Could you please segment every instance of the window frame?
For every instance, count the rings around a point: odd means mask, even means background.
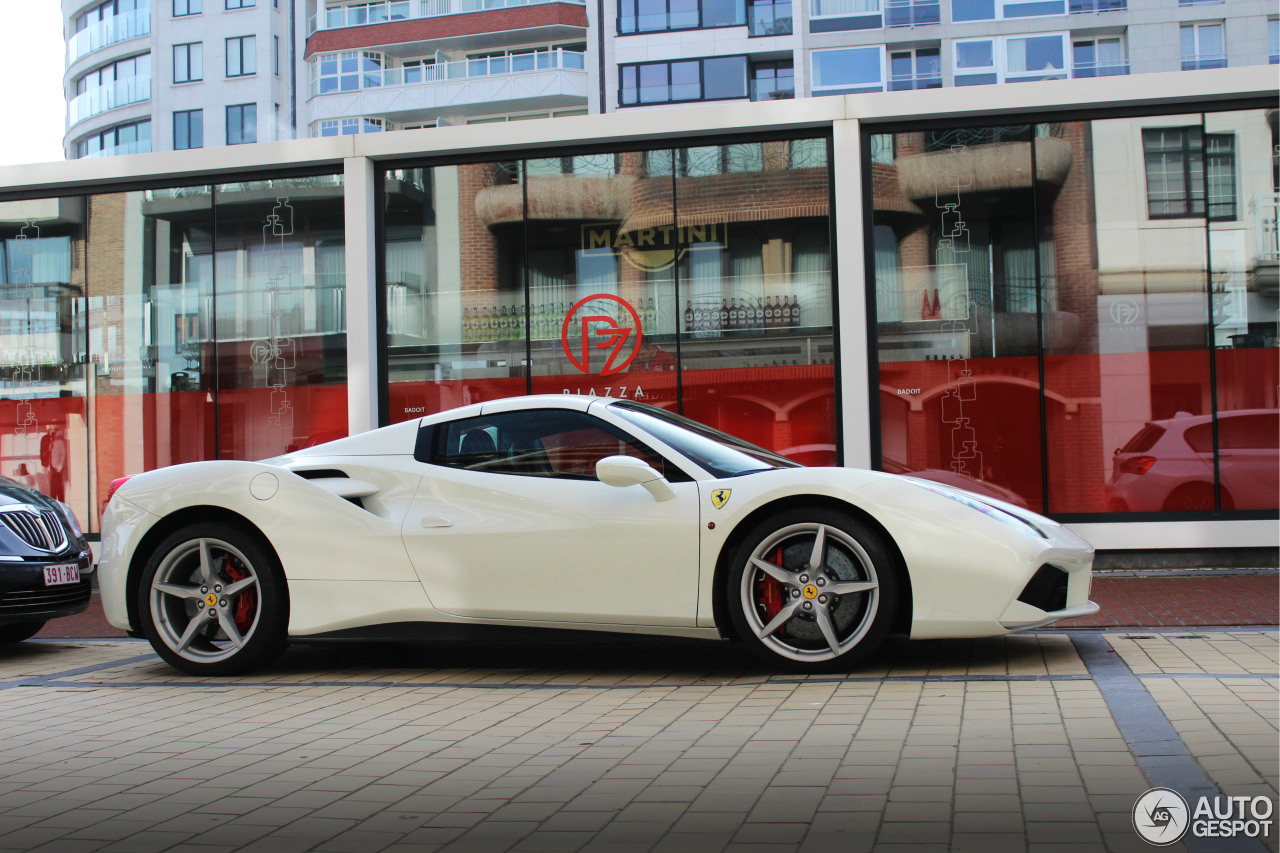
[[[641,14],[641,5],[645,0],[619,0],[615,20],[615,33],[619,36],[646,35],[658,33],[730,28],[748,25],[747,8],[750,0],[730,0],[737,14],[734,23],[707,23],[708,8],[715,0],[695,0],[696,8],[693,13],[697,18],[697,24],[671,26],[672,0],[659,0],[665,10],[663,14],[667,22],[666,26],[647,29],[640,28],[639,24],[640,18],[650,16]],[[637,22],[633,28],[626,28],[625,22],[629,17]],[[623,13],[628,6],[635,11],[629,16]],[[692,14],[685,11],[673,14]]]
[[[989,36],[967,39],[956,39],[952,44],[953,67],[953,86],[981,85],[1026,82],[1049,79],[1071,79],[1073,70],[1070,60],[1073,43],[1069,32],[1065,31],[1022,33],[1001,36]],[[1015,41],[1056,37],[1059,41],[1063,66],[1057,71],[1062,77],[1046,76],[1047,68],[1020,72],[1009,72],[1009,50]],[[960,46],[981,43],[991,44],[992,65],[961,68]],[[961,82],[963,77],[994,76],[994,80],[976,80],[972,82]]]
[[[1225,20],[1214,20],[1210,21],[1182,21],[1179,26],[1181,61],[1181,70],[1193,70],[1228,67],[1228,59],[1225,26]],[[1212,28],[1218,29],[1222,53],[1213,55],[1206,60],[1202,48],[1202,33]],[[1184,34],[1190,30],[1192,34],[1194,53],[1189,56],[1183,49],[1185,45]]]
[[[256,101],[247,103],[227,105],[225,109],[226,124],[225,125],[227,145],[247,144],[257,142]],[[252,109],[253,129],[252,139],[243,138],[246,125],[244,120],[246,113]],[[232,126],[238,126],[241,138],[237,141],[232,141]],[[239,111],[239,121],[233,125],[232,119],[233,111]]]
[[[185,43],[176,43],[172,45],[173,77],[173,85],[178,85],[203,81],[203,41]],[[184,69],[185,77],[179,79],[179,71],[180,67]],[[184,57],[180,63],[179,58],[180,51]]]
[[[810,92],[813,96],[869,93],[886,91],[887,81],[887,51],[885,45],[860,45],[810,50]],[[878,80],[874,87],[870,84],[843,83],[835,84],[818,84],[817,62],[820,56],[829,56],[838,53],[858,53],[876,50],[878,62]]]
[[[202,14],[202,6],[203,0],[172,0],[172,5],[171,10],[173,18],[186,17]],[[179,11],[180,7],[187,11]]]
[[[186,150],[203,148],[203,109],[197,107],[196,109],[176,111],[173,112],[173,150]],[[193,135],[192,130],[192,118],[196,119],[195,123],[198,127],[198,144],[190,144],[179,146],[178,141],[179,135],[178,131],[180,119],[186,122],[186,135],[189,144]]]
[[[1206,133],[1201,125],[1182,126],[1141,128],[1140,142],[1143,158],[1144,191],[1146,196],[1146,213],[1149,221],[1159,221],[1189,219],[1211,222],[1237,222],[1240,212],[1235,133]],[[1181,139],[1177,152],[1181,160],[1182,189],[1181,194],[1181,210],[1169,212],[1153,212],[1151,154],[1166,155],[1174,152],[1164,151],[1148,152],[1148,134],[1166,134],[1177,131]],[[1229,185],[1231,202],[1213,202],[1211,169],[1217,161],[1219,180],[1225,177]],[[1229,140],[1228,150],[1210,151],[1211,143]],[[1197,133],[1201,136],[1198,149],[1192,143],[1192,136]],[[1215,205],[1222,208],[1230,207],[1215,216],[1212,210]],[[1196,192],[1197,159],[1200,189]],[[1169,205],[1167,193],[1161,204]]]
[[[225,75],[227,79],[256,76],[256,35],[250,35],[230,37],[225,38]],[[236,64],[239,70],[233,74],[232,69],[233,41],[235,45]],[[246,58],[249,59],[250,70],[245,70]]]
[[[750,100],[750,57],[744,54],[732,54],[725,56],[702,57],[622,64],[618,65],[618,81],[617,102],[619,107],[651,106],[665,104],[744,100]],[[668,98],[664,100],[641,100],[641,94],[646,87],[642,83],[643,69],[666,68],[666,82],[664,86],[669,97],[674,86],[691,86],[691,83],[672,84],[672,67],[696,64],[698,93],[696,97],[682,98]],[[742,69],[742,94],[719,97],[707,97],[707,63],[729,61],[739,61]],[[634,88],[635,100],[626,100],[628,73],[634,76],[635,84]]]
[[[224,10],[233,11],[248,8],[252,8],[256,6],[256,0],[224,0]]]

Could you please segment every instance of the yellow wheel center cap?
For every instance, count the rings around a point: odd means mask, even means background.
[[[206,605],[210,607],[214,607],[217,605],[218,599],[217,595],[211,592],[206,595],[205,600]]]
[[[804,586],[802,591],[804,598],[811,600],[817,597],[818,593],[818,589],[814,584],[809,584]]]

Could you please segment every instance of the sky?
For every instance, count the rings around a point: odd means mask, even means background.
[[[61,142],[64,131],[66,110],[62,87],[65,58],[65,43],[62,36],[60,3],[56,0],[0,0],[0,70],[0,119],[0,166],[64,160]]]

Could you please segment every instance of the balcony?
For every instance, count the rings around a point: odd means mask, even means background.
[[[88,89],[71,100],[68,106],[69,121],[72,126],[91,117],[115,108],[147,101],[151,96],[151,76],[139,76],[116,81],[113,83]]]
[[[881,11],[880,0],[811,0],[810,17],[858,17],[870,15],[879,15]]]
[[[429,18],[552,3],[571,3],[585,6],[585,0],[389,0],[382,3],[372,3],[326,9],[309,19],[308,36],[320,30],[329,30],[399,21]]]
[[[109,148],[105,148],[86,154],[82,159],[86,159],[151,152],[151,143],[149,139],[119,144]]]
[[[125,40],[150,34],[150,8],[143,8],[114,16],[108,19],[91,25],[73,35],[68,42],[69,63],[73,63],[93,52]]]
[[[1185,56],[1182,59],[1181,70],[1197,70],[1227,68],[1227,59],[1226,55],[1219,55],[1201,54],[1203,55]]]
[[[885,7],[885,26],[890,27],[910,27],[936,24],[940,23],[940,4],[936,2],[918,2],[918,0],[887,0]]]
[[[1102,61],[1091,63],[1079,63],[1073,65],[1072,75],[1075,79],[1115,76],[1127,76],[1129,72],[1129,63],[1125,60],[1115,60],[1111,61]]]
[[[1127,7],[1127,0],[1071,0],[1069,10],[1071,14],[1100,13],[1114,11],[1125,11]]]
[[[940,74],[924,75],[891,75],[889,82],[889,91],[903,91],[942,88],[942,80]]]
[[[310,121],[360,114],[386,115],[397,121],[409,119],[426,120],[459,110],[473,104],[488,104],[493,112],[585,106],[587,96],[587,78],[584,53],[559,49],[552,51],[388,69],[367,70],[354,74],[313,79]]]
[[[793,33],[793,24],[792,7],[790,3],[777,3],[769,5],[752,5],[747,7],[747,21],[749,36],[758,37],[789,35]]]
[[[750,100],[755,101],[790,99],[795,98],[794,87],[794,78],[789,77],[778,79],[754,79],[750,81]]]

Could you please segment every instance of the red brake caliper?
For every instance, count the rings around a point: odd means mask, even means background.
[[[253,622],[257,605],[257,592],[256,588],[250,588],[241,593],[234,606],[233,617],[236,627],[242,634],[249,629]],[[247,571],[234,565],[228,556],[223,570],[232,584],[251,576]]]
[[[784,596],[782,584],[771,576],[761,573],[761,577],[756,583],[757,595],[757,601],[764,606],[763,619],[766,625],[781,611],[784,601]],[[779,546],[773,558],[773,563],[780,566],[782,562],[782,550]],[[776,633],[780,636],[785,636],[785,626],[781,626]]]

